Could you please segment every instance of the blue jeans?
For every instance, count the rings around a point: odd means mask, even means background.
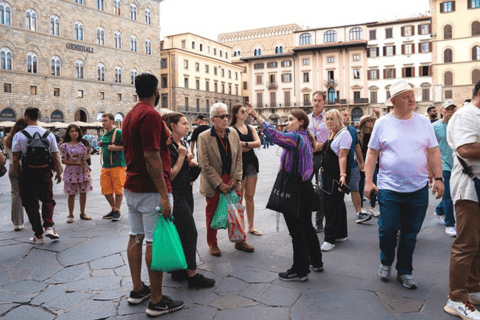
[[[455,227],[455,220],[453,202],[451,197],[450,188],[450,183],[451,171],[443,171],[443,175],[444,181],[445,191],[441,201],[436,208],[435,211],[438,215],[445,215],[445,227]]]
[[[413,254],[415,247],[417,235],[421,229],[428,206],[428,185],[423,188],[412,193],[403,193],[382,189],[379,190],[378,198],[381,214],[378,222],[379,226],[380,254],[380,258],[382,265],[389,266],[393,264],[395,257],[395,249],[397,245],[397,239],[398,229],[400,233],[397,255],[397,261],[396,268],[399,274],[404,275],[412,274],[413,267],[412,266]]]

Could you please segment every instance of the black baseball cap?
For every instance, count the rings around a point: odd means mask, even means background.
[[[207,119],[205,115],[201,115],[201,114],[197,116],[197,119],[204,120],[206,120]]]

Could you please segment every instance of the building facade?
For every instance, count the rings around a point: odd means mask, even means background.
[[[231,63],[232,53],[232,48],[218,42],[190,33],[176,35],[167,36],[162,43],[161,64],[160,74],[161,80],[161,106],[167,108],[184,113],[193,120],[199,114],[208,114],[210,106],[217,102],[223,102],[231,109],[233,105],[244,103],[241,86],[243,73],[243,67]]]
[[[462,106],[465,99],[470,99],[472,96],[473,84],[480,79],[480,1],[476,0],[454,1],[446,1],[430,0],[430,10],[432,15],[433,71],[433,81],[435,85],[434,101],[438,106],[444,100],[453,100],[457,106]]]
[[[422,93],[417,99],[417,113],[426,114],[426,109],[433,104],[432,69],[431,17],[427,16],[414,18],[372,23],[367,24],[368,38],[367,54],[368,58],[368,69],[366,73],[368,81],[369,99],[370,106],[379,108],[386,112],[385,102],[390,96],[390,85],[399,79],[406,79],[410,86],[420,88]]]
[[[161,1],[137,0],[126,1],[116,0],[57,0],[54,7],[49,0],[0,0],[0,121],[12,120],[23,115],[25,108],[33,106],[40,109],[42,121],[80,121],[91,122],[101,118],[101,114],[107,112],[115,114],[117,121],[123,121],[123,117],[138,99],[135,94],[134,81],[135,76],[144,72],[158,74],[160,58],[159,21],[159,5]]]

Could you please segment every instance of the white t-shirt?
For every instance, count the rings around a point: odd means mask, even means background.
[[[28,139],[23,133],[19,132],[14,135],[12,142],[12,152],[18,152],[27,153],[27,145]],[[47,130],[39,126],[28,126],[24,129],[33,137],[35,132],[39,132],[41,137]],[[54,134],[50,132],[48,136],[48,140],[50,141],[50,152],[59,152],[58,148]]]
[[[353,142],[352,137],[349,132],[348,130],[343,130],[332,142],[330,146],[337,156],[339,155],[340,149],[345,149],[349,150],[351,148],[352,140]]]
[[[467,175],[462,172],[463,168],[458,159],[457,149],[464,145],[472,143],[480,143],[480,109],[471,104],[467,104],[454,113],[447,126],[447,140],[449,145],[453,152],[454,163],[450,183],[450,189],[452,198],[454,203],[458,200],[469,200],[479,202],[477,196],[474,183]],[[471,167],[474,174],[480,179],[480,160],[464,159],[467,165]]]
[[[380,169],[378,175],[378,181],[377,185],[379,189],[385,189],[403,193],[413,192],[419,190],[427,185],[428,181],[426,149],[437,147],[438,143],[432,126],[429,119],[415,113],[411,119],[405,120],[398,120],[391,112],[376,121],[368,147],[375,150],[379,151],[379,161]]]

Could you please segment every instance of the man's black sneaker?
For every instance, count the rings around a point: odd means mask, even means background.
[[[186,281],[188,278],[188,273],[186,269],[182,270],[173,271],[170,273],[173,280],[178,281]]]
[[[312,265],[310,266],[311,270],[313,270],[315,272],[323,272],[324,270],[323,263],[321,266],[317,267],[316,267]]]
[[[189,277],[188,280],[188,287],[191,288],[208,288],[214,286],[215,282],[215,280],[213,279],[207,278],[201,274],[197,274],[193,277]]]
[[[307,274],[303,275],[300,275],[295,272],[291,269],[290,269],[285,272],[280,273],[279,275],[279,279],[285,281],[305,281],[308,279],[308,275]]]
[[[112,221],[117,221],[121,220],[121,215],[120,211],[115,211],[117,212],[113,212]]]
[[[103,219],[111,220],[113,218],[114,212],[112,211],[107,214],[103,216]]]
[[[150,287],[145,285],[142,281],[143,288],[140,290],[136,292],[132,291],[130,292],[130,296],[127,301],[131,305],[135,305],[139,304],[144,300],[150,296],[151,292]]]
[[[365,212],[361,211],[357,213],[356,219],[356,223],[359,224],[367,221],[371,219],[372,219],[372,215],[369,214]]]
[[[176,301],[172,300],[169,296],[163,295],[161,300],[156,304],[155,305],[150,301],[147,309],[146,312],[147,315],[153,317],[177,311],[184,307],[184,305],[183,301]]]

